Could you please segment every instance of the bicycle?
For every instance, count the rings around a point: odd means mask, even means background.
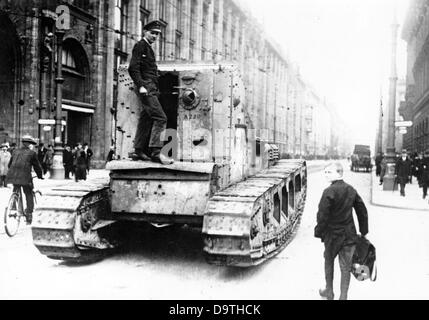
[[[4,217],[4,225],[6,233],[9,237],[15,236],[18,231],[21,219],[24,218],[27,223],[28,219],[24,207],[22,187],[15,187],[9,199],[7,207],[5,208]],[[43,195],[39,190],[32,189],[32,194],[35,206],[37,203],[37,199],[36,194]]]

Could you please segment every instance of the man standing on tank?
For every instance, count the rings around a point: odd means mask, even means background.
[[[165,164],[171,164],[175,161],[160,152],[164,144],[161,140],[161,134],[166,128],[167,118],[158,99],[159,94],[158,85],[158,68],[156,63],[155,54],[151,46],[157,39],[161,32],[161,23],[158,21],[152,21],[143,27],[143,39],[138,42],[133,48],[131,60],[129,66],[129,73],[134,82],[137,93],[142,103],[142,109],[135,137],[134,146],[135,150],[131,157],[134,160],[150,160]]]
[[[335,163],[328,165],[325,169],[325,178],[331,183],[329,187],[324,190],[319,205],[319,209],[317,215],[317,224],[314,230],[315,237],[320,239],[324,244],[325,272],[326,288],[319,290],[319,295],[332,301],[334,298],[333,283],[334,273],[334,262],[337,255],[339,256],[339,261],[341,273],[341,289],[340,300],[347,300],[349,286],[351,275],[352,259],[354,254],[357,235],[353,217],[353,207],[357,216],[361,235],[364,236],[368,233],[368,216],[366,207],[363,201],[355,189],[343,181],[343,166],[339,163]]]

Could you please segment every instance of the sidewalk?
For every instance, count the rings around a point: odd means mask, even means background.
[[[398,209],[405,209],[410,210],[425,211],[429,212],[429,196],[424,200],[422,197],[423,191],[418,185],[417,179],[413,177],[413,183],[405,185],[405,197],[400,197],[399,186],[397,191],[384,191],[382,185],[379,185],[379,177],[376,177],[374,169],[371,175],[371,204],[376,206],[387,207]]]

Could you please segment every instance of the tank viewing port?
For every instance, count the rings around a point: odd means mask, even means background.
[[[191,110],[195,108],[199,105],[200,101],[200,97],[197,92],[194,89],[188,88],[183,91],[183,92],[180,97],[180,100],[183,107],[187,110]]]

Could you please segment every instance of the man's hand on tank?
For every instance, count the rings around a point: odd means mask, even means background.
[[[143,94],[147,94],[147,90],[143,85],[141,88],[140,86],[139,92]]]

